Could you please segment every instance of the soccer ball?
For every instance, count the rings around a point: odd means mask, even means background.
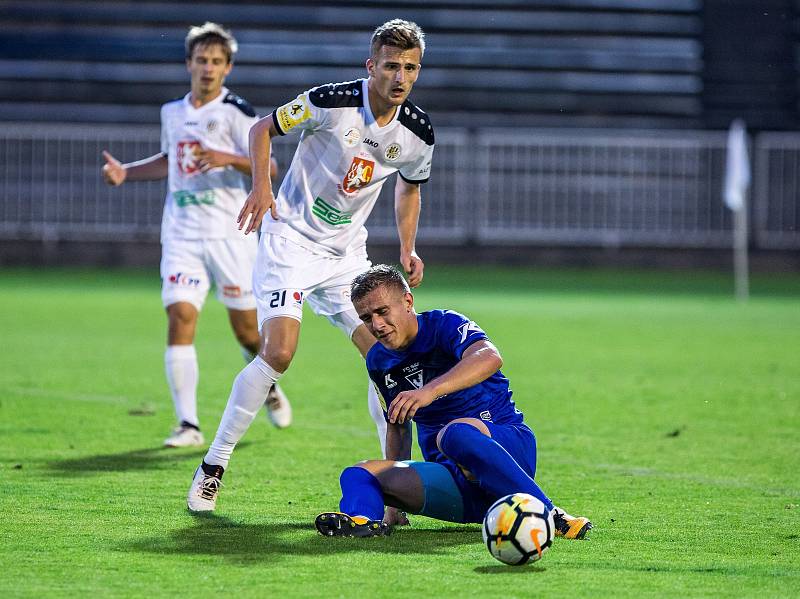
[[[528,494],[517,493],[500,498],[490,507],[485,516],[482,529],[483,539],[491,555],[500,561],[512,565],[520,565],[539,560],[552,543],[554,535],[554,526],[553,515],[540,500]]]

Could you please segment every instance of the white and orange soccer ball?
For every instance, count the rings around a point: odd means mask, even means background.
[[[492,556],[504,563],[512,565],[520,565],[537,561],[552,544],[555,530],[552,512],[539,500],[530,494],[516,493],[497,500],[487,511],[482,526],[483,540]]]

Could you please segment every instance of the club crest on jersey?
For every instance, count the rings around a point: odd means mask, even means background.
[[[343,137],[344,144],[348,147],[354,147],[358,145],[361,139],[361,134],[359,129],[353,127],[346,130]]]
[[[386,149],[384,154],[386,161],[393,161],[397,160],[400,156],[401,152],[401,146],[397,143],[391,143]]]
[[[196,173],[200,170],[197,162],[201,146],[200,142],[193,140],[188,141],[179,141],[177,145],[177,159],[179,171],[185,175],[191,175]]]
[[[418,370],[409,374],[405,377],[408,382],[416,389],[418,389],[422,387],[424,383],[422,370]]]
[[[218,126],[218,122],[214,119],[210,119],[207,123],[206,125],[206,129],[208,133],[212,133],[217,130]]]
[[[276,110],[277,120],[281,130],[285,133],[306,120],[311,116],[305,95],[300,95],[294,100],[282,106]]]
[[[348,194],[352,194],[356,192],[361,188],[366,186],[372,179],[375,165],[373,161],[358,157],[354,157],[341,185],[341,190]]]

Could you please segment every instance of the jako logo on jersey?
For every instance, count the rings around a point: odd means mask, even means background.
[[[354,157],[352,162],[342,182],[342,190],[346,193],[352,194],[368,184],[372,179],[374,171],[374,162],[360,157]]]
[[[393,380],[390,374],[386,374],[385,377],[385,385],[389,390],[397,385],[396,381]]]
[[[303,301],[304,297],[304,292],[300,291],[294,291],[292,296],[296,305],[298,306],[302,306]]]
[[[416,389],[418,389],[422,387],[424,383],[423,378],[423,370],[418,370],[420,371],[413,372],[405,377],[408,382]]]
[[[471,332],[483,333],[482,329],[473,321],[470,321],[459,326],[457,330],[461,336],[460,343],[463,343]]]
[[[377,143],[379,142],[374,141],[367,137],[365,137],[362,143],[366,144],[372,147],[377,148],[379,144]]]
[[[391,143],[386,149],[384,154],[386,161],[393,161],[397,160],[400,156],[401,152],[401,146],[396,143]]]
[[[343,140],[345,145],[349,147],[354,147],[358,145],[361,138],[361,134],[359,129],[355,128],[350,128],[344,133]]]
[[[179,171],[185,175],[189,175],[194,174],[200,170],[197,163],[199,153],[202,148],[200,142],[193,140],[188,141],[179,141],[177,147],[177,159]]]
[[[317,197],[314,202],[312,212],[321,219],[331,225],[339,225],[350,224],[351,222],[352,213],[342,211],[330,205],[321,198]]]
[[[180,272],[179,273],[173,274],[168,277],[169,282],[173,284],[181,285],[186,286],[192,286],[196,287],[200,284],[200,280],[196,278],[192,278]]]
[[[277,109],[276,114],[280,129],[285,133],[306,120],[311,116],[305,95],[300,95],[294,100]]]

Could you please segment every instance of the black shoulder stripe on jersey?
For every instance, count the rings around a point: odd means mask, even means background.
[[[355,81],[323,85],[313,89],[308,92],[308,99],[316,106],[322,108],[333,108],[356,107],[363,106],[362,89],[362,83],[360,79]]]
[[[399,122],[404,126],[425,142],[428,145],[434,145],[435,140],[433,127],[427,114],[417,107],[407,99],[400,108]]]
[[[410,184],[417,185],[425,184],[429,181],[430,177],[420,180],[412,180],[405,177],[398,170],[398,175],[406,182]]]
[[[237,108],[243,113],[249,117],[255,117],[256,113],[254,109],[247,101],[240,97],[232,93],[228,93],[224,99],[223,98],[223,103],[226,103],[234,105]]]

